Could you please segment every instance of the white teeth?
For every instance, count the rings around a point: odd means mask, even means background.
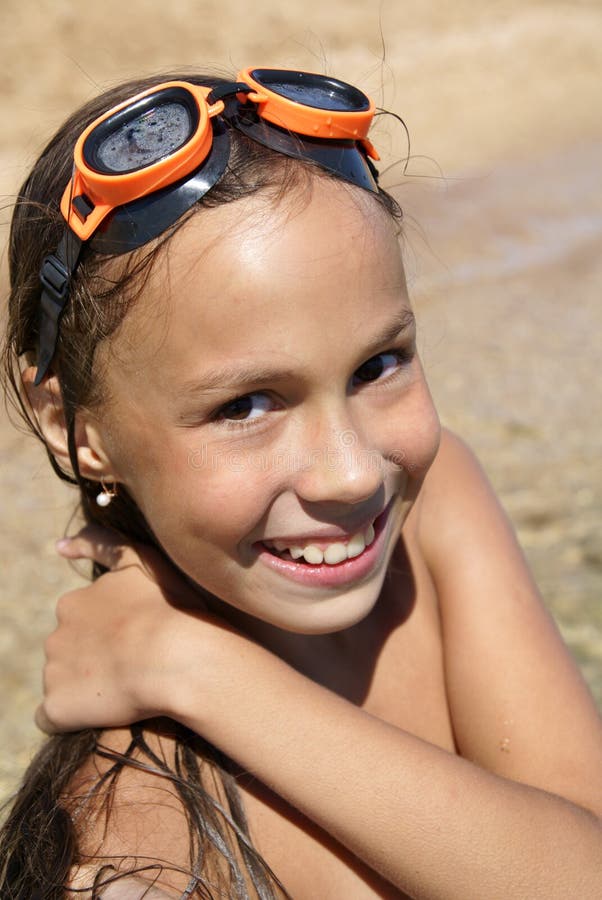
[[[365,548],[366,544],[365,540],[364,533],[360,532],[353,535],[347,545],[347,553],[349,558],[353,558],[361,554]]]
[[[375,540],[375,530],[371,523],[364,531],[354,534],[347,543],[336,542],[326,547],[324,551],[312,543],[304,547],[297,545],[289,546],[284,540],[278,540],[271,542],[266,542],[267,546],[274,549],[278,554],[288,550],[292,559],[297,560],[304,557],[306,563],[313,565],[319,565],[323,563],[334,565],[358,556]]]
[[[324,561],[328,564],[333,565],[341,562],[348,558],[348,550],[345,544],[341,543],[335,543],[326,548],[323,555]]]
[[[306,562],[312,565],[317,565],[321,564],[324,560],[324,554],[317,546],[313,545],[309,545],[304,548],[303,552]]]

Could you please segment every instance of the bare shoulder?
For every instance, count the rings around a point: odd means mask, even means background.
[[[195,874],[212,885],[229,883],[229,876],[218,855],[210,853],[211,833],[216,834],[216,826],[224,832],[224,810],[228,810],[228,799],[214,766],[196,751],[194,737],[188,743],[178,740],[177,726],[166,721],[132,732],[125,728],[107,730],[100,736],[97,752],[89,758],[73,780],[65,801],[77,831],[78,865],[73,868],[71,885],[86,896],[95,878],[109,884],[118,875],[115,885],[127,897],[179,897],[189,888]],[[227,834],[225,843],[230,843],[233,856],[237,859],[236,838]],[[106,897],[114,896],[107,888]]]
[[[440,598],[444,602],[449,592],[447,588],[460,575],[466,574],[466,566],[470,559],[475,567],[480,556],[476,553],[475,536],[479,536],[478,547],[481,551],[488,547],[496,555],[501,551],[500,538],[504,537],[503,546],[506,551],[512,550],[523,576],[530,578],[510,524],[484,472],[472,450],[458,436],[446,429],[442,429],[440,445],[437,455],[426,477],[420,493],[415,525],[421,548],[434,576],[439,576],[439,588],[446,587]],[[451,559],[462,559],[462,569],[448,566]],[[440,582],[444,573],[445,583]]]
[[[510,524],[473,452],[456,436],[445,431],[437,457],[424,482],[417,512],[417,532],[420,547],[436,588],[439,601],[444,644],[445,674],[454,730],[460,751],[464,756],[497,773],[553,792],[602,813],[602,725],[590,694],[541,599]]]
[[[425,479],[422,492],[422,508],[428,518],[421,514],[423,537],[428,539],[428,535],[424,534],[425,525],[429,524],[428,516],[446,504],[452,496],[457,497],[465,492],[466,488],[469,484],[473,491],[477,489],[479,494],[485,493],[492,494],[492,490],[475,455],[468,445],[457,435],[446,428],[442,428],[439,448],[434,461]],[[475,498],[467,495],[466,501]]]

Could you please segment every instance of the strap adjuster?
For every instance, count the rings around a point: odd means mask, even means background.
[[[65,264],[54,254],[50,254],[44,258],[40,271],[40,280],[45,290],[56,303],[63,307],[67,295],[71,273]]]

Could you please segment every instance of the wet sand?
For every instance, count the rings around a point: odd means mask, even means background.
[[[175,65],[218,66],[230,71],[254,62],[326,70],[360,85],[381,103],[403,115],[412,133],[411,179],[395,166],[384,179],[386,185],[397,185],[406,215],[405,250],[409,280],[421,327],[421,351],[442,419],[474,445],[516,526],[542,592],[597,698],[602,703],[602,546],[599,523],[602,506],[602,371],[600,365],[602,200],[599,175],[602,129],[599,115],[602,11],[597,2],[455,3],[452,10],[433,2],[383,3],[381,18],[364,3],[308,1],[297,9],[277,10],[265,0],[249,7],[233,0],[218,3],[178,0],[149,14],[152,4],[106,2],[83,12],[81,3],[5,0],[0,11],[0,42],[4,74],[0,144],[0,193],[7,203],[45,139],[76,104],[121,76]],[[54,555],[53,542],[67,527],[75,495],[57,482],[36,442],[19,435],[3,416],[0,424],[3,500],[1,511],[0,681],[4,700],[1,730],[0,797],[11,790],[39,740],[31,719],[39,694],[43,636],[52,628],[55,597],[82,580]],[[384,168],[406,154],[402,130],[390,120],[377,125]],[[0,215],[1,240],[4,244],[8,213]],[[380,23],[385,36],[386,62],[382,62]]]

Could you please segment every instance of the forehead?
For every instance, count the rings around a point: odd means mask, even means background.
[[[407,301],[395,222],[373,197],[362,190],[321,178],[313,180],[306,194],[297,193],[276,203],[264,192],[215,209],[203,209],[178,231],[159,255],[139,301],[127,316],[114,342],[119,365],[136,370],[149,367],[155,372],[162,367],[164,378],[183,363],[210,365],[212,359],[260,354],[294,357],[345,332],[356,331],[366,319]]]
[[[280,262],[278,268],[265,273],[274,282],[303,265],[306,279],[325,268],[343,275],[352,268],[357,271],[378,254],[382,263],[391,251],[399,258],[394,221],[378,201],[366,191],[332,180],[315,178],[275,201],[264,191],[219,208],[200,211],[175,237],[168,250],[170,277],[194,279],[197,270],[208,266],[217,281],[228,278],[231,272],[262,274],[264,261]]]

